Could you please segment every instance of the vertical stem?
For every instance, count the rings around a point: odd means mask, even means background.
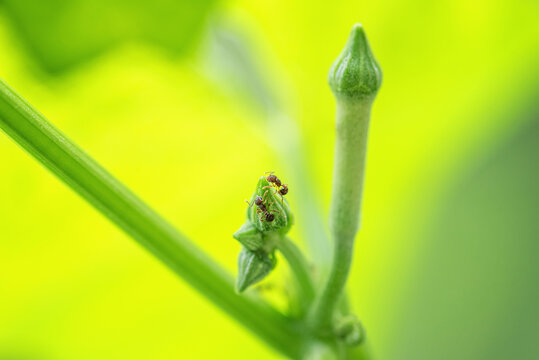
[[[370,100],[355,102],[342,99],[337,102],[335,158],[333,178],[332,200],[330,208],[330,229],[334,243],[334,250],[332,267],[322,292],[315,305],[313,326],[324,331],[329,329],[333,320],[334,310],[340,299],[348,276],[352,260],[355,236],[359,228],[360,216],[360,208],[362,196],[369,120],[371,104]]]
[[[361,203],[362,197],[369,121],[371,106],[380,87],[382,77],[381,70],[371,51],[363,27],[357,23],[352,29],[350,36],[342,52],[331,68],[328,76],[329,84],[337,100],[335,158],[333,178],[332,199],[330,210],[330,229],[334,244],[333,264],[321,293],[316,300],[310,318],[312,329],[322,335],[331,334],[334,314],[339,304],[350,270],[354,247],[354,238],[359,228]]]

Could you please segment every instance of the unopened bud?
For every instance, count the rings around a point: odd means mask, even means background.
[[[255,191],[250,200],[250,206],[247,210],[247,217],[256,228],[262,232],[277,231],[283,235],[288,232],[293,223],[293,217],[287,202],[285,198],[279,194],[276,188],[268,182],[266,177],[262,176],[258,182]],[[263,207],[257,206],[254,202],[257,197],[261,197]]]
[[[241,293],[250,286],[260,281],[269,274],[275,265],[275,258],[263,252],[255,252],[245,248],[243,248],[238,258],[238,275],[236,281],[236,290]]]
[[[356,24],[352,29],[350,36],[342,52],[333,64],[329,72],[328,81],[332,90],[337,98],[354,99],[374,98],[381,85],[382,77],[381,68],[372,53],[363,28],[360,24]]]

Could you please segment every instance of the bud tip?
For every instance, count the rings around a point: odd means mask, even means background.
[[[329,84],[336,96],[343,96],[347,98],[362,98],[375,96],[381,84],[382,76],[381,68],[372,53],[362,24],[355,24],[352,28],[349,38],[342,52],[332,66],[329,73],[328,80]]]

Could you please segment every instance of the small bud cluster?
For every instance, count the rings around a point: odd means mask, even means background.
[[[275,266],[275,258],[274,254],[276,245],[275,240],[286,234],[292,225],[293,219],[288,203],[284,197],[288,191],[288,187],[282,183],[276,176],[270,173],[270,175],[261,177],[253,194],[248,204],[246,221],[233,236],[237,240],[241,243],[243,247],[238,260],[238,275],[236,285],[237,291],[242,292],[253,284],[263,279]]]

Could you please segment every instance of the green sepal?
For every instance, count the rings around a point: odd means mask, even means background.
[[[251,221],[247,220],[240,228],[238,231],[233,234],[233,238],[237,240],[246,248],[252,251],[256,251],[261,250],[264,244],[263,236],[260,230],[259,230],[253,225]]]
[[[264,252],[255,252],[243,247],[238,259],[238,275],[236,281],[236,290],[240,293],[247,289],[250,286],[260,281],[268,275],[275,266],[276,262],[275,257]]]
[[[247,210],[247,216],[251,223],[261,232],[277,231],[282,235],[286,234],[290,229],[293,224],[293,217],[286,199],[277,193],[277,189],[273,186],[267,188],[270,184],[264,175],[258,181],[255,191],[251,197],[250,202],[252,205]],[[252,203],[257,196],[263,197],[264,198],[267,209],[273,213],[275,217],[272,222],[265,221],[264,213],[257,213],[258,207]]]
[[[347,315],[340,319],[337,323],[335,327],[335,333],[346,345],[351,346],[356,346],[362,343],[365,337],[363,328],[360,322],[355,315]]]

